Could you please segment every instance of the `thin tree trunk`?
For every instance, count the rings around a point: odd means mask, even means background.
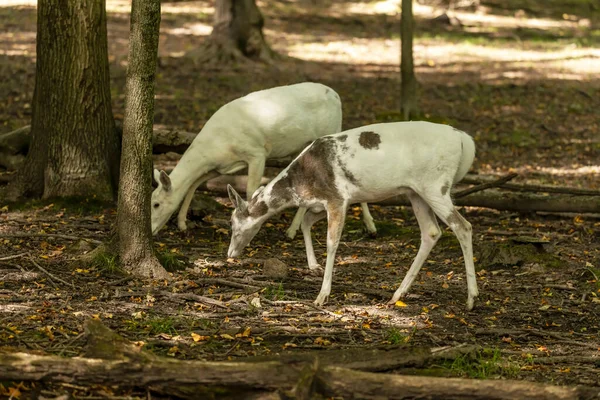
[[[219,64],[224,63],[254,61],[259,60],[265,62],[273,61],[275,54],[266,42],[262,31],[264,24],[264,19],[254,0],[216,0],[213,30],[202,46],[188,54],[199,63]]]
[[[154,111],[154,85],[157,62],[158,43],[160,20],[160,0],[133,0],[132,5],[130,38],[126,87],[126,99],[123,129],[123,156],[121,162],[120,188],[118,202],[118,230],[121,264],[129,271],[136,275],[157,278],[165,278],[169,276],[153,254],[150,217],[151,178],[152,174],[152,131]]]
[[[414,21],[412,9],[412,0],[402,0],[401,27],[401,110],[404,120],[409,120],[417,115],[419,111],[417,101],[417,82],[414,71],[413,54],[413,43]]]
[[[101,0],[82,0],[75,2],[55,2],[47,0],[39,0],[38,5],[36,82],[32,104],[32,139],[29,154],[8,192],[8,197],[13,200],[24,197],[91,196],[105,200],[114,200],[119,167],[119,142],[112,115],[109,82],[105,2]]]

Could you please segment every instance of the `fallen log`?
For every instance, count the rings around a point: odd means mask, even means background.
[[[0,166],[9,169],[15,169],[24,158],[28,152],[30,140],[30,126],[28,125],[13,131],[2,134],[0,134]],[[198,134],[178,130],[154,129],[153,136],[153,152],[157,154],[168,153],[166,152],[184,153],[196,136]]]
[[[103,385],[127,388],[136,387],[185,398],[275,398],[309,399],[330,397],[373,399],[377,398],[398,399],[420,398],[437,399],[494,399],[498,400],[524,398],[535,400],[564,400],[591,399],[600,397],[600,388],[584,387],[561,387],[535,383],[504,380],[485,381],[465,379],[393,375],[359,371],[339,366],[326,365],[320,362],[318,353],[309,361],[262,361],[214,362],[180,360],[158,356],[145,352],[102,325],[100,321],[88,321],[85,326],[88,339],[87,355],[96,358],[80,357],[69,358],[23,353],[0,353],[0,381],[43,381],[47,383],[75,383],[79,386],[86,385]]]
[[[581,213],[600,213],[600,196],[555,194],[551,195],[515,192],[502,192],[496,189],[488,189],[480,192],[474,193],[454,200],[457,206],[466,206],[490,208],[505,211],[530,212],[547,212],[560,213],[564,212]],[[222,176],[213,179],[200,186],[200,190],[207,190],[223,196],[227,196],[227,185],[231,184],[236,191],[245,193],[247,176]],[[395,196],[391,198],[373,203],[388,206],[407,206],[411,204],[405,196]],[[270,180],[264,177],[260,184],[265,184]]]

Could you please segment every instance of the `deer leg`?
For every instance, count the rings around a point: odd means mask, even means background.
[[[401,298],[406,295],[419,272],[424,262],[439,239],[442,234],[433,211],[425,201],[417,194],[413,192],[408,196],[412,206],[413,211],[417,219],[421,234],[421,243],[417,254],[407,274],[389,302],[389,304],[393,304]]]
[[[298,229],[303,221],[303,219],[307,210],[303,207],[300,207],[295,215],[293,220],[290,226],[286,232],[286,234],[290,239],[294,239],[295,236]]]
[[[315,301],[314,304],[318,306],[323,305],[327,300],[331,291],[332,280],[335,257],[343,229],[347,205],[348,204],[342,203],[340,204],[328,204],[327,207],[328,225],[327,240],[327,258],[322,285],[320,292]]]
[[[187,213],[195,192],[198,187],[204,182],[208,180],[216,177],[221,175],[215,171],[212,171],[204,175],[194,182],[187,193],[181,206],[178,215],[177,219],[178,227],[180,231],[184,231],[187,229],[186,220]]]
[[[320,267],[316,259],[313,246],[311,234],[311,228],[314,223],[326,217],[326,211],[316,212],[309,210],[307,212],[306,208],[302,208],[304,211],[305,215],[304,215],[301,227],[304,239],[307,256],[308,264],[309,269],[314,270]],[[300,210],[297,212],[300,213]]]
[[[467,310],[471,310],[478,295],[478,291],[475,271],[473,259],[472,232],[471,224],[456,210],[449,195],[442,195],[424,196],[425,199],[440,219],[451,228],[460,243],[465,263],[468,293],[468,297],[466,306]]]
[[[266,156],[261,156],[253,159],[248,162],[248,178],[246,190],[246,197],[249,201],[256,190],[257,190],[260,185],[264,172],[266,160]]]
[[[374,220],[369,210],[368,205],[367,203],[361,203],[363,222],[368,232],[374,235],[377,233],[377,230],[374,223]]]

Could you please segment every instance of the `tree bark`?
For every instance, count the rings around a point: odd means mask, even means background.
[[[104,200],[114,200],[119,168],[119,142],[112,115],[109,84],[105,1],[90,0],[55,2],[47,0],[39,0],[38,5],[36,82],[32,104],[31,146],[26,160],[8,190],[9,199],[14,200],[24,197],[37,197],[92,196]]]
[[[132,5],[130,36],[126,90],[126,98],[122,140],[123,144],[121,166],[117,224],[121,262],[124,268],[135,275],[156,278],[168,278],[168,274],[160,264],[153,252],[150,218],[150,208],[152,169],[152,130],[154,114],[154,87],[157,59],[160,18],[160,0],[133,0]]]
[[[413,43],[414,21],[412,7],[413,0],[402,0],[401,25],[401,63],[400,67],[401,71],[401,110],[404,120],[408,121],[412,118],[417,117],[419,111],[417,100],[417,80],[414,72],[413,51]]]
[[[272,62],[276,55],[266,42],[263,33],[264,19],[254,0],[216,0],[213,30],[202,46],[188,54],[199,63],[219,65],[223,63],[231,63],[253,61]]]

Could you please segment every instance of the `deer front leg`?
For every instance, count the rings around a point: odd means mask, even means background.
[[[326,217],[326,211],[316,212],[309,210],[308,209],[308,213],[304,207],[303,209],[305,214],[302,223],[301,227],[305,243],[306,252],[307,254],[308,266],[310,270],[314,270],[319,268],[319,265],[316,259],[312,242],[311,232],[311,228],[314,223]]]
[[[252,159],[248,163],[248,178],[246,190],[246,196],[247,200],[251,200],[253,193],[259,188],[264,172],[266,160],[266,156],[261,156]]]
[[[216,177],[220,175],[217,171],[212,171],[202,176],[197,180],[193,184],[190,188],[180,208],[177,219],[178,227],[180,231],[184,231],[187,229],[186,220],[187,213],[195,192],[198,187],[203,183],[208,180]]]
[[[321,290],[314,303],[315,305],[320,306],[324,304],[328,299],[331,289],[334,262],[336,253],[339,243],[344,224],[347,204],[343,203],[338,205],[332,204],[328,204],[327,209],[328,221],[327,244],[327,258]]]

